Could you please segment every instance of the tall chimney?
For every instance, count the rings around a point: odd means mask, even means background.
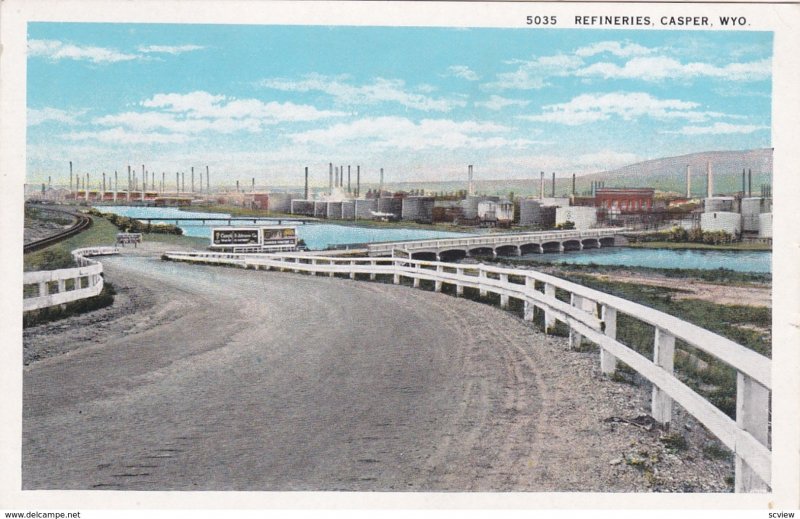
[[[165,192],[165,173],[166,172],[162,171],[162,175],[161,188],[160,190],[162,194]]]
[[[468,165],[468,195],[473,195],[475,194],[474,190],[473,169],[473,165]]]
[[[72,161],[69,161],[70,173],[70,179],[69,188],[70,194],[73,190],[73,168]]]
[[[329,192],[331,192],[332,194],[333,188],[333,167],[332,163],[329,163]]]
[[[747,169],[743,168],[742,175],[741,180],[742,178],[741,190],[741,194],[742,198],[746,197],[747,195],[746,182],[746,170]]]
[[[348,179],[347,186],[347,191],[349,195],[352,191],[351,190],[351,167],[349,164],[347,170],[348,174],[347,179]]]
[[[356,190],[356,197],[360,197],[360,165],[357,165],[357,169]]]
[[[344,177],[344,170],[343,165],[340,165],[339,168],[339,181],[338,185],[341,189],[344,185],[343,181]]]
[[[155,190],[155,174],[153,170],[151,173],[151,190]]]
[[[309,198],[308,176],[308,167],[305,167],[305,173],[304,194],[304,200],[308,200]]]
[[[90,185],[89,177],[89,173],[86,173],[86,179],[84,183],[85,199],[85,200],[89,201],[89,183]]]
[[[239,190],[239,180],[236,180],[236,191],[238,194]]]
[[[686,195],[687,199],[692,197],[691,196],[691,166],[687,164],[686,169]]]
[[[206,169],[206,185],[207,193],[210,194],[210,180],[209,167],[207,164]]]
[[[185,172],[181,172],[181,192],[186,192],[185,189]]]
[[[574,196],[576,193],[576,175],[577,174],[573,173],[572,180],[572,195]]]
[[[192,165],[191,170],[191,191],[193,194],[195,190],[194,187],[194,168]]]
[[[128,167],[128,188],[127,190],[129,194],[132,189],[131,181],[132,183],[131,172],[131,168],[129,164]]]
[[[255,192],[255,179],[256,178],[252,177],[251,190],[253,192]]]
[[[540,173],[540,197],[539,195],[540,200],[545,198],[544,197],[545,182],[544,179],[544,173],[542,170]]]
[[[707,197],[713,197],[714,188],[713,179],[713,172],[711,166],[710,161],[707,161]]]
[[[748,169],[748,196],[752,198],[752,173],[751,169]]]
[[[339,169],[340,168],[336,167],[334,169],[334,188],[340,187],[339,186]]]
[[[145,170],[145,166],[146,165],[142,164],[142,190],[143,192],[146,188],[146,182],[147,178]]]
[[[553,172],[552,175],[552,198],[555,198],[555,172]]]
[[[384,169],[380,167],[380,179],[379,184],[378,197],[380,197],[383,190],[384,178]]]
[[[118,174],[116,170],[115,169],[114,176],[114,186],[113,201],[115,202],[117,201],[118,185]]]
[[[102,194],[104,194],[106,190],[106,177],[105,172],[102,172]]]

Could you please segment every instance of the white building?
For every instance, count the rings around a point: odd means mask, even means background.
[[[580,206],[571,206],[567,207],[556,207],[556,226],[568,222],[573,222],[575,225],[575,229],[588,229],[597,225],[597,209],[594,207]]]

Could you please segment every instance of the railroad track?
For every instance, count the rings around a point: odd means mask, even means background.
[[[69,228],[63,231],[39,240],[34,241],[24,245],[23,250],[24,253],[33,252],[47,247],[77,234],[91,227],[92,223],[92,219],[86,215],[69,211],[47,207],[46,210],[52,212],[57,212],[77,218],[76,223]]]

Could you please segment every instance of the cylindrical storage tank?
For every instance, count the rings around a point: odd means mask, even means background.
[[[715,212],[731,212],[733,209],[734,201],[733,197],[713,197],[704,199],[704,212],[708,213]]]
[[[291,213],[301,215],[314,216],[314,202],[312,201],[300,199],[301,200],[296,199],[291,201]]]
[[[291,200],[299,198],[299,194],[288,193],[274,192],[269,194],[269,211],[274,212],[289,213],[291,209]]]
[[[759,228],[758,230],[760,238],[773,238],[772,223],[772,212],[768,213],[761,213],[759,216]]]
[[[355,219],[355,200],[346,200],[341,203],[341,218],[345,220],[351,220]]]
[[[760,227],[759,222],[759,216],[761,212],[762,200],[761,198],[752,197],[750,198],[743,198],[741,201],[742,227],[744,231],[758,231]]]
[[[388,197],[378,198],[378,212],[384,213],[388,213],[392,214],[396,217],[400,217],[402,210],[402,206],[403,200],[399,198]]]
[[[323,201],[314,201],[314,216],[316,217],[327,218],[327,202]]]
[[[537,200],[531,199],[522,199],[520,202],[520,220],[519,224],[523,226],[527,226],[540,225],[541,213],[542,205]]]
[[[597,211],[595,207],[575,206],[568,207],[557,207],[555,213],[556,216],[555,221],[556,225],[562,224],[569,221],[575,223],[575,229],[589,229],[596,225],[597,221]]]
[[[328,219],[342,219],[342,208],[343,202],[327,202],[326,215]]]
[[[741,232],[742,217],[739,213],[727,212],[706,212],[701,215],[701,229],[705,232],[723,231],[729,234],[734,235]]]
[[[372,212],[377,210],[377,204],[376,200],[372,199],[356,199],[354,202],[355,208],[354,210],[356,219],[372,219]]]
[[[462,201],[463,214],[464,218],[471,219],[475,219],[478,215],[478,204],[482,201],[483,197],[471,195]]]

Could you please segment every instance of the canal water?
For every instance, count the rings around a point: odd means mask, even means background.
[[[321,250],[342,245],[441,238],[472,236],[472,234],[420,229],[386,228],[363,227],[322,223],[297,225],[298,235],[311,250]],[[169,218],[205,217],[210,218],[230,217],[230,214],[192,211],[185,211],[173,208],[122,206],[105,206],[97,208],[102,212],[107,212],[134,218],[163,218],[165,223],[176,223]],[[194,223],[183,222],[180,226],[186,236],[209,238],[211,227],[224,225],[223,221],[201,226],[200,222]],[[247,222],[241,222],[237,225],[247,226]]]
[[[771,272],[772,252],[766,251],[675,250],[671,249],[640,249],[620,247],[614,247],[571,252],[543,254],[531,254],[520,257],[526,260],[578,264],[621,265],[660,268],[711,269],[723,268],[743,272]],[[417,229],[360,227],[322,223],[298,225],[298,234],[311,250],[320,250],[339,245],[468,236],[473,234]],[[226,214],[179,210],[175,208],[164,208],[121,206],[102,206],[100,210],[134,218],[162,218],[169,224],[169,218],[184,217],[224,217],[231,216]],[[210,238],[210,225],[183,224],[184,235]]]

